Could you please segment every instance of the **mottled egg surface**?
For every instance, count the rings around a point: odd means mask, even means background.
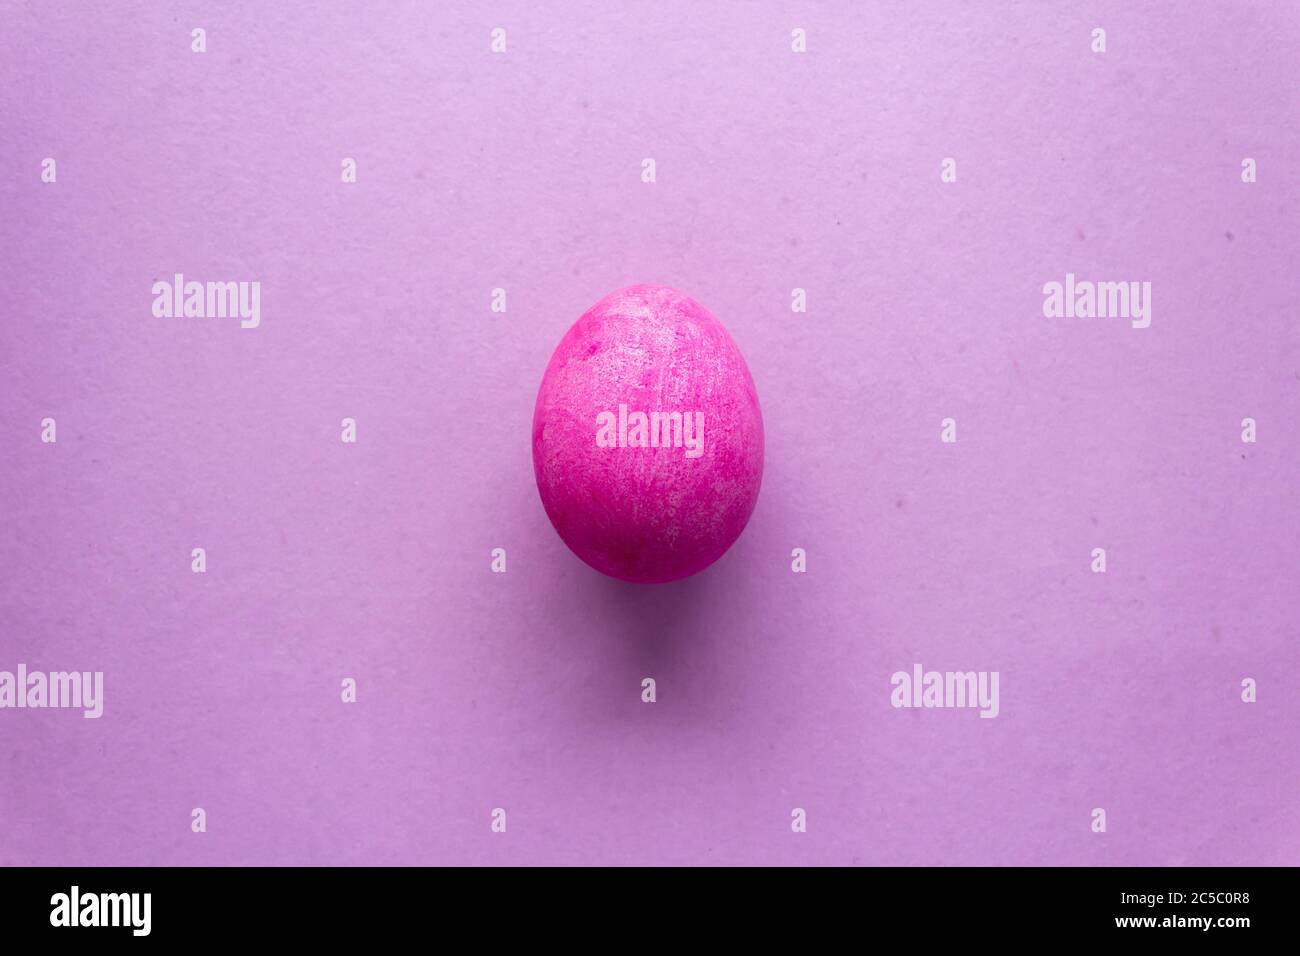
[[[546,513],[566,545],[591,567],[622,580],[647,583],[666,582],[694,574],[717,560],[739,537],[756,505],[763,470],[764,432],[757,394],[747,364],[725,327],[702,305],[670,287],[644,284],[620,289],[593,305],[567,332],[550,358],[538,393],[533,424],[533,457],[537,484]]]

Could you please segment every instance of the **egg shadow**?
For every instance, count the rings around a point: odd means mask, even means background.
[[[644,674],[673,678],[678,676],[678,666],[707,647],[710,630],[703,610],[708,606],[712,578],[707,569],[688,578],[659,584],[641,584],[626,582],[593,571],[588,593],[600,618],[617,625],[617,634],[610,635],[626,649],[626,663]]]
[[[644,678],[655,678],[660,696],[668,692],[679,705],[673,713],[688,724],[719,719],[720,707],[733,676],[747,667],[736,655],[762,654],[772,635],[761,610],[771,599],[798,606],[799,596],[773,592],[775,566],[770,561],[790,519],[782,498],[765,487],[745,528],[728,550],[709,566],[688,577],[665,583],[632,583],[608,576],[586,564],[560,539],[546,513],[533,482],[519,482],[511,507],[530,545],[527,561],[536,562],[531,611],[544,619],[548,638],[564,657],[588,662],[574,673],[583,688],[578,709],[600,720],[640,719],[639,689]]]
[[[563,543],[546,514],[534,485],[521,485],[512,503],[515,522],[537,546],[532,556],[545,568],[540,594],[561,595],[560,600],[540,600],[534,610],[547,618],[558,639],[580,648],[580,652],[621,670],[624,677],[635,671],[637,683],[645,676],[666,677],[689,671],[688,662],[711,645],[713,624],[707,609],[727,606],[720,596],[728,587],[725,575],[737,573],[730,551],[712,565],[687,578],[657,584],[633,583],[611,577],[587,565]]]
[[[720,703],[736,692],[735,675],[748,672],[748,655],[765,655],[768,643],[778,639],[764,624],[763,601],[773,599],[773,568],[765,566],[775,544],[770,540],[781,521],[775,499],[765,509],[760,501],[749,524],[730,548],[711,565],[687,578],[660,584],[643,584],[621,581],[591,569],[570,553],[569,557],[578,569],[575,589],[602,633],[580,635],[581,645],[619,675],[619,686],[639,686],[645,677],[655,678],[660,696],[667,690],[682,708],[675,712],[690,724],[721,719]]]

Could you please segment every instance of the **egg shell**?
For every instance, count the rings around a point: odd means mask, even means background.
[[[725,327],[700,303],[665,285],[639,284],[616,291],[596,303],[566,332],[546,367],[536,402],[533,424],[533,454],[536,482],[548,517],[567,546],[591,567],[616,578],[641,583],[667,582],[694,574],[717,560],[736,541],[752,514],[760,491],[764,457],[764,431],[757,393],[746,362]],[[603,411],[618,420],[622,404],[628,412],[703,413],[703,440],[700,457],[689,457],[687,445],[663,447],[600,447],[598,418]]]

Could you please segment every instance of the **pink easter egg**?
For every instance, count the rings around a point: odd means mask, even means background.
[[[591,567],[622,580],[646,583],[666,582],[694,574],[717,560],[741,534],[756,504],[763,470],[764,432],[757,394],[745,360],[723,325],[702,305],[670,287],[640,283],[610,294],[594,305],[569,329],[552,355],[541,382],[533,422],[533,457],[537,485],[548,517],[567,546]]]

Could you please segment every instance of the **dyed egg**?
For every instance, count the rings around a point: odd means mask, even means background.
[[[532,443],[536,480],[545,511],[565,544],[591,567],[622,580],[647,583],[666,582],[695,574],[719,558],[741,534],[756,504],[763,470],[764,432],[757,394],[747,364],[726,329],[700,304],[670,287],[642,284],[616,291],[595,304],[564,335],[545,370],[535,406]]]

